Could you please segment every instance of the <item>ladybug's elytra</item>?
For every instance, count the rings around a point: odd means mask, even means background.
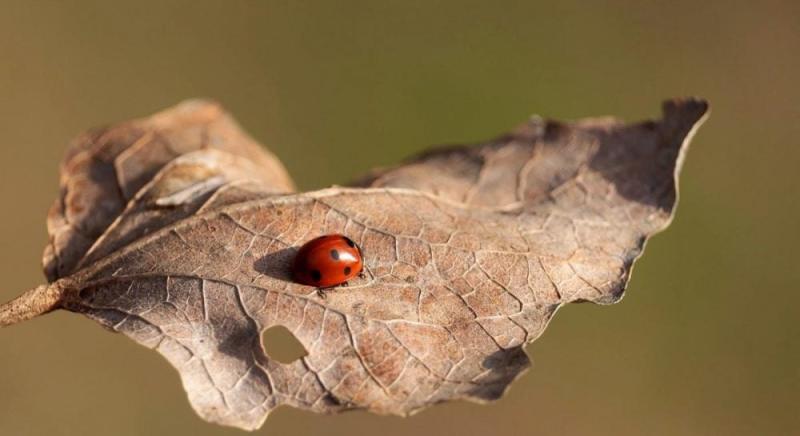
[[[295,280],[299,283],[320,288],[327,288],[345,284],[354,277],[361,274],[363,266],[363,260],[360,248],[350,239],[340,234],[331,234],[318,237],[307,242],[299,249],[292,266],[292,274]]]

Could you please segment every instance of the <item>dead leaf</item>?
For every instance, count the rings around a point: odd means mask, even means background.
[[[241,131],[216,104],[194,100],[145,119],[90,132],[78,138],[62,164],[61,195],[48,216],[50,239],[43,258],[49,282],[0,307],[0,324],[7,325],[59,308],[81,313],[163,354],[179,372],[193,407],[205,420],[246,429],[256,429],[279,404],[326,413],[355,409],[405,416],[437,402],[456,399],[495,400],[530,364],[522,347],[539,337],[558,308],[572,301],[612,304],[621,298],[633,263],[649,237],[669,224],[676,200],[675,176],[689,140],[707,112],[707,104],[690,98],[666,102],[662,121],[627,124],[608,118],[562,123],[534,118],[507,135],[483,144],[436,149],[395,168],[376,171],[353,186],[297,194],[282,164]],[[314,288],[292,283],[288,269],[296,249],[305,241],[325,233],[344,233],[361,245],[368,276],[319,298]],[[309,355],[287,364],[268,359],[259,339],[262,331],[277,324],[288,328],[305,347]]]

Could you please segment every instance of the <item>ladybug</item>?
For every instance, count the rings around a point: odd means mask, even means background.
[[[329,234],[312,239],[303,245],[296,254],[292,267],[292,275],[296,282],[306,285],[315,286],[319,289],[334,287],[340,285],[347,285],[347,281],[356,276],[362,276],[363,260],[360,248],[349,238],[340,234]]]

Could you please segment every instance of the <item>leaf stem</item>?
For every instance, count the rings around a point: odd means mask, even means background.
[[[6,327],[47,313],[60,307],[65,290],[61,282],[58,281],[47,285],[41,285],[33,289],[29,290],[12,300],[0,305],[0,327]]]

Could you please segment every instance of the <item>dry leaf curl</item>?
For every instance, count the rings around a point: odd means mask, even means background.
[[[539,337],[558,308],[567,303],[584,300],[607,305],[620,300],[632,266],[647,238],[668,225],[676,200],[676,176],[688,141],[708,110],[705,101],[688,99],[665,102],[663,120],[629,124],[608,118],[562,123],[534,118],[507,135],[482,144],[435,149],[395,168],[375,171],[353,186],[295,194],[291,180],[278,159],[245,135],[217,104],[191,100],[154,116],[86,133],[78,138],[62,163],[61,194],[48,216],[50,239],[43,258],[49,282],[0,307],[0,324],[7,325],[58,308],[80,313],[161,353],[178,370],[193,407],[205,420],[246,429],[257,429],[276,406],[285,405],[326,413],[352,409],[406,415],[438,402],[456,399],[483,401],[497,399],[530,364],[522,347]],[[367,275],[321,298],[314,288],[292,283],[288,269],[296,249],[310,238],[329,233],[345,233],[363,248]],[[268,358],[259,335],[275,324],[287,327],[306,348],[308,355],[287,365]]]

